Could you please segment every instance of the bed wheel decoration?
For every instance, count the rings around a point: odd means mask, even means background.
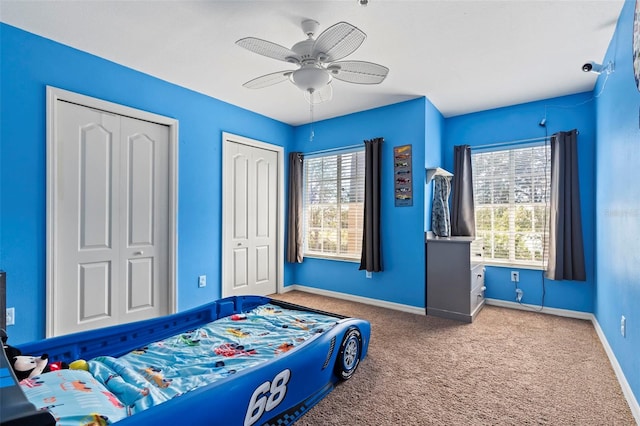
[[[351,327],[346,331],[339,349],[338,355],[335,368],[335,372],[341,380],[349,380],[356,370],[359,364],[362,347],[362,339],[360,330],[355,327]]]

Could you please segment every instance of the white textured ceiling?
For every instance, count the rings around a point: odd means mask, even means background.
[[[367,38],[361,47],[345,59],[370,61],[390,67],[390,72],[383,84],[372,86],[333,81],[333,100],[315,106],[314,117],[319,120],[426,96],[446,117],[590,90],[595,86],[596,74],[581,72],[581,65],[591,60],[601,62],[611,38],[624,0],[505,0],[499,1],[413,0],[370,0],[367,7],[360,6],[357,0],[323,1],[154,1],[59,1],[0,0],[0,19],[6,23],[227,102],[293,125],[304,124],[310,120],[309,106],[298,89],[288,82],[262,89],[246,89],[241,84],[257,76],[296,67],[248,51],[235,45],[236,40],[250,35],[289,47],[305,38],[300,28],[302,19],[314,19],[320,22],[320,32],[338,21],[346,21],[366,32]]]

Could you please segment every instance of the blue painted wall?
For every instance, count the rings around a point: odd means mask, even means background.
[[[46,252],[46,163],[45,86],[49,85],[179,119],[178,304],[182,310],[220,297],[221,201],[221,140],[223,131],[261,140],[286,147],[293,139],[293,129],[287,125],[88,54],[3,24],[0,28],[1,50],[0,56],[1,148],[0,194],[1,206],[0,269],[7,271],[8,305],[16,308],[16,325],[9,327],[10,342],[16,344],[44,337]],[[207,288],[197,288],[197,276],[205,273],[209,278]]]
[[[596,151],[597,165],[596,196],[597,280],[596,299],[594,313],[635,395],[636,401],[640,401],[640,183],[640,95],[633,76],[632,59],[632,28],[634,1],[626,0],[614,35],[603,63],[615,62],[615,72],[607,76],[601,73],[594,92],[602,92],[597,101],[597,140]],[[627,320],[627,335],[623,337],[620,331],[620,321],[623,314]]]
[[[309,152],[352,145],[377,137],[384,137],[382,159],[382,203],[381,207],[383,272],[373,273],[372,279],[366,279],[364,271],[358,271],[359,263],[310,258],[306,258],[301,264],[293,265],[289,283],[420,307],[424,307],[425,287],[424,254],[424,201],[426,121],[427,109],[435,109],[423,98],[314,123],[314,140],[309,142],[309,125],[296,127],[293,149],[303,152]],[[393,148],[398,145],[412,144],[413,190],[414,199],[412,207],[394,207]],[[439,139],[433,138],[429,142],[438,148]]]
[[[486,276],[486,297],[510,301],[515,301],[515,286],[510,280],[510,270],[520,271],[519,288],[524,290],[523,303],[538,305],[542,304],[543,284],[546,290],[543,306],[587,312],[593,312],[595,284],[595,219],[594,215],[595,199],[595,100],[591,92],[534,102],[454,117],[447,119],[445,135],[443,142],[443,154],[445,167],[453,171],[453,146],[466,144],[472,147],[502,142],[514,141],[544,136],[546,131],[549,135],[559,131],[577,128],[579,132],[579,173],[587,282],[561,281],[544,280],[542,271],[515,268],[487,267]],[[540,120],[546,116],[546,128],[539,126]],[[578,67],[575,72],[581,72]]]

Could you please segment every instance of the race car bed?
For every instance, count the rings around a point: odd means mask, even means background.
[[[18,346],[24,355],[48,354],[50,362],[87,360],[87,371],[71,369],[50,372],[19,382],[0,377],[2,423],[42,424],[42,410],[48,410],[59,425],[110,424],[118,421],[118,426],[179,422],[191,424],[232,425],[290,425],[334,388],[337,382],[350,378],[367,352],[371,325],[365,320],[350,318],[256,296],[228,297],[188,311],[161,318],[58,337]],[[25,398],[40,411],[27,413]]]

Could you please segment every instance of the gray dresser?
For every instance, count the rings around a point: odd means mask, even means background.
[[[445,238],[433,237],[429,235],[426,239],[426,314],[468,322],[472,322],[478,313],[484,305],[484,268],[483,245],[482,239],[477,239],[473,237],[451,237]]]

